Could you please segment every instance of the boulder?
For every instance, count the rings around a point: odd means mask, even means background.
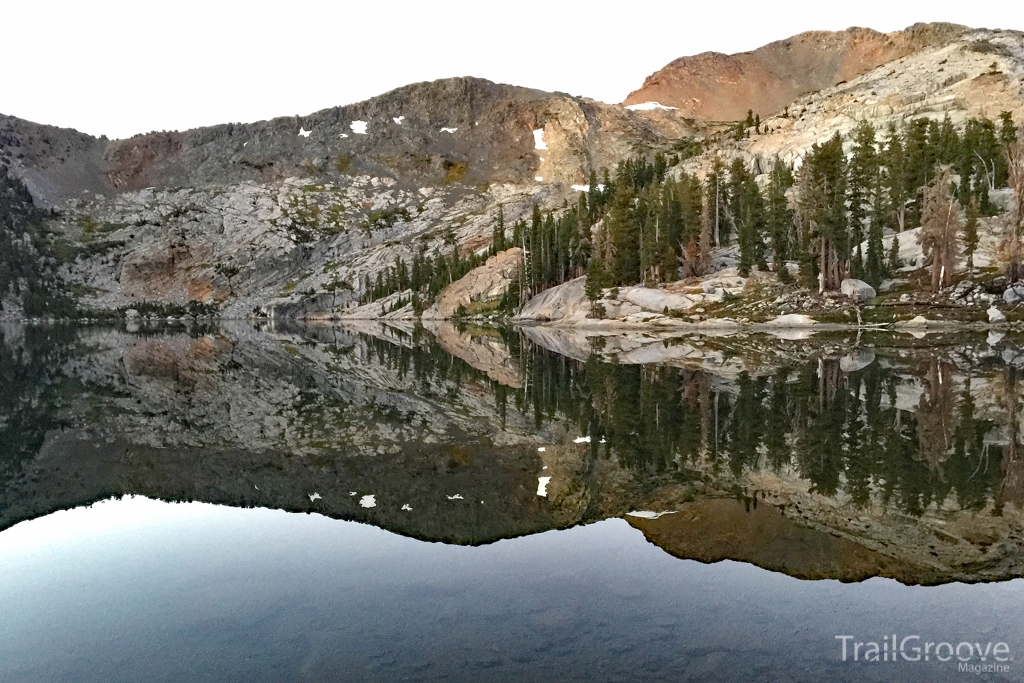
[[[973,290],[974,286],[973,282],[969,280],[964,280],[956,285],[951,294],[951,299],[959,299],[963,297]]]
[[[660,289],[640,287],[631,287],[621,290],[620,299],[627,301],[644,310],[658,313],[662,313],[666,308],[670,310],[687,310],[694,305],[694,301],[685,295],[672,293]]]
[[[585,292],[585,277],[580,277],[542,292],[528,301],[514,318],[515,320],[545,322],[552,321],[558,321],[567,322],[585,319],[591,310],[591,306]]]
[[[849,373],[858,371],[870,365],[875,361],[876,355],[871,349],[859,348],[844,356],[840,360],[840,369],[845,373]]]
[[[875,289],[867,283],[859,279],[847,278],[842,281],[840,287],[842,294],[859,301],[864,301],[873,298],[877,295]]]
[[[812,317],[804,314],[784,314],[776,317],[765,324],[782,327],[804,327],[813,325],[817,323]]]
[[[1024,300],[1024,282],[1018,281],[1007,287],[1003,294],[1004,302],[1008,305],[1015,305]]]
[[[989,321],[989,323],[994,324],[1003,323],[1007,320],[1005,315],[998,309],[993,306],[989,308],[987,312]]]

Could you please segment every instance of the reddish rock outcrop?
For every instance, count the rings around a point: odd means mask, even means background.
[[[942,23],[914,24],[906,30],[886,34],[863,28],[852,28],[837,32],[817,31],[802,33],[788,39],[771,43],[753,51],[731,55],[713,52],[679,58],[647,78],[642,86],[626,98],[625,105],[653,102],[677,108],[683,116],[710,121],[730,121],[743,119],[749,109],[763,118],[780,111],[802,94],[832,86],[922,49],[949,41],[967,31],[966,27]]]

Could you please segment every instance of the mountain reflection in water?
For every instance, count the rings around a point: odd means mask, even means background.
[[[0,527],[120,494],[316,513],[364,522],[414,538],[469,546],[621,516],[669,554],[709,562],[732,558],[803,578],[857,580],[879,575],[910,583],[1005,580],[1024,572],[1024,453],[1020,450],[1019,339],[959,333],[915,337],[887,332],[785,339],[746,334],[669,336],[634,332],[605,337],[549,328],[506,329],[410,328],[364,323],[358,327],[251,326],[228,322],[214,327],[2,327],[0,364],[6,387],[0,399]],[[626,516],[635,510],[674,511],[656,519]]]
[[[855,633],[866,639],[894,632],[944,640],[969,636],[1007,641],[1013,652],[1020,652],[1024,601],[1021,580],[983,585],[906,586],[880,577],[856,584],[800,580],[731,561],[710,565],[676,560],[648,543],[635,529],[616,519],[474,547],[420,542],[362,524],[262,508],[246,509],[198,503],[175,504],[134,497],[63,511],[17,525],[0,534],[0,676],[5,682],[76,681],[472,681],[685,681],[689,680],[886,681],[953,681],[964,676],[947,663],[842,663],[836,633]]]

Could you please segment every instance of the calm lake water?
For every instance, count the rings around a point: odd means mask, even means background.
[[[0,681],[324,681],[347,680],[867,681],[1024,680],[1015,660],[1024,648],[1024,453],[1021,449],[1018,365],[1023,339],[987,334],[658,335],[454,328],[251,326],[227,323],[213,327],[0,327]],[[889,659],[894,637],[906,656]]]

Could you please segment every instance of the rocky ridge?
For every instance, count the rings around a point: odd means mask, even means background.
[[[701,176],[714,161],[742,157],[761,178],[776,158],[795,167],[813,145],[869,119],[879,128],[920,116],[954,120],[1008,111],[1024,122],[1024,34],[942,25],[921,25],[888,36],[863,29],[801,35],[748,54],[784,73],[809,69],[807,78],[844,81],[797,98],[741,141],[717,134],[715,126],[687,119],[685,110],[631,109],[470,78],[415,84],[367,101],[299,117],[140,136],[113,142],[0,116],[0,161],[28,190],[37,205],[52,210],[48,223],[55,270],[88,316],[140,310],[140,315],[299,318],[364,317],[402,319],[417,317],[405,292],[359,307],[363,284],[400,259],[408,264],[415,255],[479,254],[489,247],[495,213],[502,208],[507,225],[528,215],[534,204],[551,211],[575,201],[590,171],[606,168],[631,155],[678,151],[678,143],[707,135],[708,149],[680,166]],[[823,323],[853,322],[830,314],[848,310],[832,297],[797,291],[795,308],[786,301],[754,301],[742,311],[724,300],[732,295],[750,295],[741,283],[723,287],[707,282],[676,284],[664,289],[627,288],[598,302],[608,318],[630,324],[723,321],[762,323],[784,316],[824,314]],[[977,266],[990,265],[1001,236],[998,219],[983,219]],[[560,293],[544,294],[519,319],[587,321],[576,294],[571,314],[531,313]],[[23,303],[8,295],[0,317],[22,317]],[[425,301],[432,316],[450,317],[460,306]],[[723,271],[736,264],[735,253],[725,249],[713,261]],[[914,239],[901,239],[900,256],[913,261]],[[893,281],[896,286],[915,275],[909,266]],[[484,300],[500,299],[500,287],[491,287]],[[738,84],[758,80],[740,73]],[[452,287],[474,290],[470,281]],[[997,206],[1008,198],[995,192]]]
[[[915,24],[905,30],[886,34],[864,28],[851,28],[840,32],[811,31],[768,44],[753,51],[731,55],[709,52],[677,59],[645,79],[641,87],[629,94],[623,104],[634,106],[652,102],[675,108],[687,117],[708,121],[733,121],[743,119],[750,109],[764,118],[781,111],[800,96],[851,80],[880,66],[930,47],[947,43],[968,31],[967,27],[949,24]]]
[[[411,85],[362,103],[252,124],[231,124],[182,132],[153,133],[114,141],[0,116],[0,160],[28,189],[37,205],[50,208],[57,216],[50,227],[68,287],[78,292],[83,309],[98,311],[125,310],[151,304],[183,306],[192,302],[214,306],[223,317],[260,315],[294,317],[350,307],[362,282],[399,258],[409,262],[417,251],[433,257],[456,246],[464,255],[487,247],[493,213],[502,206],[509,221],[517,220],[537,203],[549,210],[575,194],[569,185],[586,182],[588,172],[612,165],[625,156],[667,147],[671,141],[695,130],[684,118],[666,112],[634,112],[618,106],[467,78]]]

